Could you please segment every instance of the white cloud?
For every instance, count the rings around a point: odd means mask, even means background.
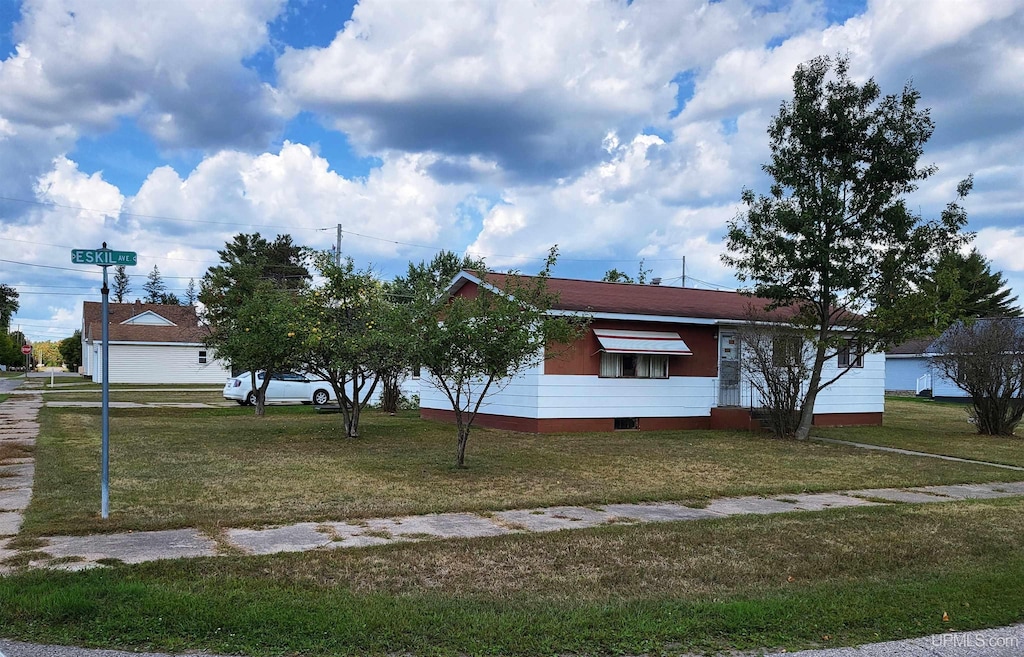
[[[610,129],[633,135],[646,125],[664,124],[676,104],[674,77],[680,72],[707,65],[736,45],[755,45],[816,21],[817,14],[801,1],[778,13],[760,12],[755,20],[747,3],[730,1],[710,5],[693,0],[664,3],[579,2],[568,0],[543,4],[493,1],[401,2],[367,0],[356,6],[351,20],[328,47],[288,51],[277,61],[283,88],[301,105],[325,114],[363,148],[434,152],[456,159],[476,154],[522,177],[550,179],[570,175],[600,160],[601,141]]]
[[[0,113],[7,121],[44,128],[107,129],[121,116],[139,116],[161,143],[173,146],[217,146],[225,144],[262,145],[268,133],[279,125],[282,108],[275,92],[260,83],[254,74],[241,63],[267,44],[267,22],[281,10],[283,0],[249,0],[150,2],[146,0],[122,0],[98,3],[90,0],[27,0],[22,6],[22,21],[15,27],[16,53],[0,64]]]

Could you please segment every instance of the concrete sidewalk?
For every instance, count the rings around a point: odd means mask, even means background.
[[[792,653],[756,651],[729,652],[722,657],[752,657],[764,655],[770,657],[1018,657],[1024,653],[1024,623],[1010,626],[967,632],[953,632],[912,639],[869,644],[856,647],[835,648],[801,651]],[[0,657],[174,657],[166,653],[147,653],[35,644],[4,640],[0,639]],[[190,652],[177,656],[216,657],[207,653]],[[698,657],[695,655],[680,655],[680,657]]]

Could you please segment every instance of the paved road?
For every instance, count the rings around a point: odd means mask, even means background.
[[[1024,653],[1024,623],[1007,627],[968,632],[934,635],[917,639],[870,644],[854,648],[842,648],[806,651],[791,653],[771,653],[769,657],[1018,657]],[[173,657],[164,653],[139,653],[32,644],[0,640],[0,654],[4,657]],[[758,653],[729,653],[729,657],[739,657],[764,654]],[[213,656],[202,653],[185,653],[191,655]]]
[[[11,378],[7,377],[2,377],[0,380],[0,393],[6,393],[12,391],[24,382],[24,377],[15,377]]]

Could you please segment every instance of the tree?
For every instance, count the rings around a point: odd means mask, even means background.
[[[979,433],[989,435],[1004,435],[1011,436],[1024,415],[1024,320],[1012,318],[993,318],[958,322],[948,329],[933,343],[932,349],[938,353],[932,360],[932,366],[966,392],[971,398],[971,415]]]
[[[939,252],[954,249],[967,216],[957,202],[950,203],[937,220],[926,221],[910,212],[903,198],[936,171],[933,166],[919,166],[918,161],[934,128],[927,109],[918,109],[919,93],[908,84],[899,95],[882,96],[874,79],[859,85],[850,79],[848,59],[821,57],[799,66],[794,75],[794,99],[783,103],[769,126],[771,160],[762,167],[774,180],[769,195],[758,195],[746,188],[741,197],[747,209],[728,224],[728,252],[722,260],[737,269],[739,279],[753,282],[753,292],[772,301],[771,307],[792,306],[798,311],[793,320],[796,327],[812,331],[813,364],[801,404],[801,414],[795,437],[805,439],[809,434],[817,394],[848,371],[848,366],[831,379],[823,380],[822,367],[853,336],[860,355],[878,346],[900,342],[910,331],[895,314],[884,310],[903,294],[906,280],[917,280]],[[969,192],[970,178],[957,186],[960,199]]]
[[[20,307],[19,302],[19,294],[17,290],[5,284],[0,284],[0,331],[6,334],[9,330],[11,318],[17,312]]]
[[[164,292],[160,294],[156,303],[164,305],[182,305],[182,304],[178,297],[173,293]]]
[[[183,305],[194,306],[197,299],[197,292],[194,278],[190,278],[186,289],[184,303]]]
[[[199,300],[205,305],[203,320],[209,330],[205,343],[218,357],[230,361],[234,369],[266,372],[262,386],[252,385],[257,392],[256,415],[263,416],[266,388],[273,373],[299,366],[303,340],[296,327],[300,324],[298,293],[304,287],[309,276],[303,250],[292,244],[290,236],[278,236],[273,243],[256,234],[238,234],[218,252],[222,264],[211,267],[203,277],[200,287]]]
[[[166,287],[158,268],[155,264],[152,270],[147,277],[147,281],[143,285],[146,295],[144,299],[145,303],[161,303],[166,291]]]
[[[396,276],[390,286],[389,294],[397,302],[408,303],[417,298],[425,297],[432,300],[443,293],[451,281],[463,270],[476,271],[486,271],[486,265],[483,259],[475,258],[467,254],[461,256],[453,251],[441,250],[429,263],[421,260],[419,264],[409,263],[406,276]]]
[[[81,330],[76,330],[73,335],[60,341],[58,345],[59,352],[66,367],[71,371],[75,371],[82,363],[82,349]]]
[[[810,373],[811,344],[804,333],[789,326],[752,314],[749,321],[738,328],[741,358],[740,366],[747,379],[760,398],[757,406],[764,409],[769,427],[778,438],[793,436],[799,425],[802,388]]]
[[[389,305],[385,301],[383,284],[368,270],[356,270],[353,259],[347,258],[339,266],[328,252],[314,257],[314,264],[324,283],[306,295],[304,336],[306,344],[303,360],[306,369],[328,381],[334,390],[342,411],[346,437],[357,438],[361,413],[379,382],[378,372],[386,357],[381,348],[387,344],[380,322]]]
[[[115,266],[115,274],[113,280],[113,301],[117,303],[124,303],[131,290],[130,285],[130,279],[126,271],[126,266]]]
[[[924,318],[921,328],[924,332],[938,332],[958,320],[987,317],[1020,317],[1021,309],[1015,306],[1017,301],[1001,272],[993,272],[989,261],[975,249],[966,254],[956,250],[943,254],[931,271],[927,272],[919,286],[919,302],[933,316]]]
[[[458,296],[437,301],[426,307],[415,324],[417,331],[417,350],[420,361],[429,371],[429,383],[445,394],[453,408],[457,427],[457,466],[463,467],[471,427],[485,397],[492,388],[507,385],[511,378],[546,359],[559,355],[553,346],[571,344],[580,337],[588,322],[585,317],[551,316],[547,314],[557,301],[558,296],[547,291],[547,282],[558,252],[553,248],[542,271],[536,277],[523,277],[515,273],[504,275],[499,292],[480,287],[475,296]],[[486,272],[477,272],[487,281]]]
[[[635,279],[623,272],[615,268],[608,270],[601,280],[605,282],[617,282],[633,284],[637,283],[642,284],[646,284],[648,275],[653,271],[644,267],[645,261],[641,259],[637,278]]]

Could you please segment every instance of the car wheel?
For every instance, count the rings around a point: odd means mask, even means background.
[[[313,397],[313,403],[320,406],[324,405],[328,403],[330,399],[329,393],[326,390],[320,389],[314,392]]]
[[[254,391],[247,394],[245,401],[245,405],[251,406],[255,406],[257,403],[257,393]]]

